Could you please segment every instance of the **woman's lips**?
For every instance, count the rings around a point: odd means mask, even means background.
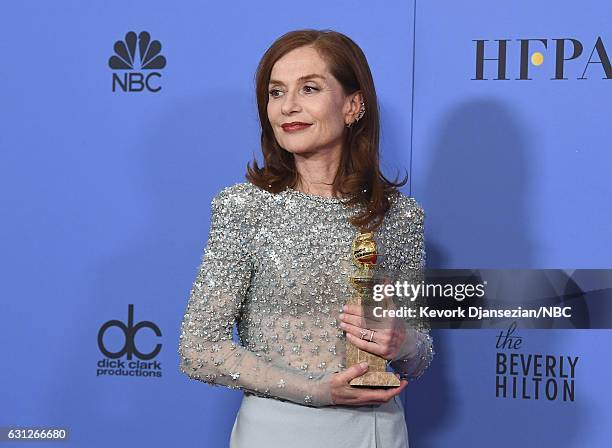
[[[310,124],[293,124],[291,125],[282,125],[283,130],[287,132],[292,132],[301,130],[306,128],[310,126]]]

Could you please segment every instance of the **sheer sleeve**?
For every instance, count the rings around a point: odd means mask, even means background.
[[[232,335],[234,324],[243,311],[241,310],[250,282],[254,263],[250,242],[254,227],[248,199],[225,189],[214,197],[211,204],[211,227],[207,244],[191,289],[185,314],[182,321],[179,345],[180,370],[191,378],[213,385],[239,389],[258,395],[280,399],[314,407],[332,405],[329,379],[330,371],[316,374],[302,371],[248,349],[234,341]]]
[[[419,378],[430,365],[434,354],[432,337],[429,335],[430,327],[429,323],[426,319],[419,317],[418,311],[420,307],[426,305],[423,295],[417,296],[414,302],[402,297],[396,299],[397,305],[416,309],[416,317],[403,320],[406,330],[406,337],[399,351],[399,355],[389,364],[403,378],[413,380]],[[424,238],[424,222],[425,214],[423,208],[412,198],[413,205],[407,208],[407,214],[404,218],[407,223],[407,232],[403,242],[407,248],[400,261],[398,275],[398,280],[416,284],[423,282],[426,257]]]

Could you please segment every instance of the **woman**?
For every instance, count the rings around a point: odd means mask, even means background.
[[[247,181],[224,189],[212,199],[210,236],[191,293],[183,321],[179,351],[182,371],[193,379],[243,390],[245,394],[231,436],[231,448],[331,446],[402,448],[408,444],[403,408],[398,395],[411,379],[421,375],[433,357],[432,342],[425,324],[394,319],[388,329],[371,330],[360,306],[342,307],[353,291],[348,277],[355,272],[351,244],[360,231],[373,231],[386,256],[380,267],[409,275],[424,266],[423,211],[416,201],[398,192],[397,187],[406,183],[393,183],[380,174],[378,150],[379,128],[376,94],[366,57],[350,38],[333,31],[300,30],[284,34],[265,52],[256,72],[256,89],[262,132],[263,166],[248,166]],[[381,389],[352,387],[349,382],[367,372],[367,366],[345,366],[346,340],[362,349],[385,358],[401,380],[400,387]],[[237,321],[241,345],[233,341],[232,328]]]

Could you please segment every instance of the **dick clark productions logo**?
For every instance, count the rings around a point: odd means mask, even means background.
[[[161,53],[161,43],[157,40],[151,40],[149,32],[143,31],[138,34],[130,30],[123,40],[116,41],[114,45],[114,54],[108,60],[109,67],[114,70],[112,80],[112,91],[119,89],[124,92],[139,92],[143,91],[156,92],[162,90],[159,81],[162,75],[159,71],[166,66],[166,59]]]
[[[129,303],[127,324],[120,320],[115,319],[105,322],[98,331],[97,341],[99,349],[105,357],[97,362],[97,376],[131,376],[162,377],[161,363],[153,359],[161,352],[162,344],[158,343],[150,352],[145,353],[138,349],[135,342],[136,334],[143,329],[150,329],[157,337],[161,337],[162,333],[157,325],[150,321],[140,321],[134,325],[134,305]],[[124,343],[117,352],[109,350],[104,339],[106,333],[110,330],[114,333],[118,332],[112,328],[117,328],[120,333],[119,339]],[[139,359],[133,361],[133,357]],[[123,356],[127,359],[122,360]]]

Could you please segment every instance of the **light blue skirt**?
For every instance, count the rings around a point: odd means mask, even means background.
[[[230,448],[347,448],[409,448],[408,436],[403,407],[400,398],[396,396],[387,402],[380,405],[354,406],[330,406],[318,408],[304,406],[287,402],[245,394],[236,418],[230,438]]]

